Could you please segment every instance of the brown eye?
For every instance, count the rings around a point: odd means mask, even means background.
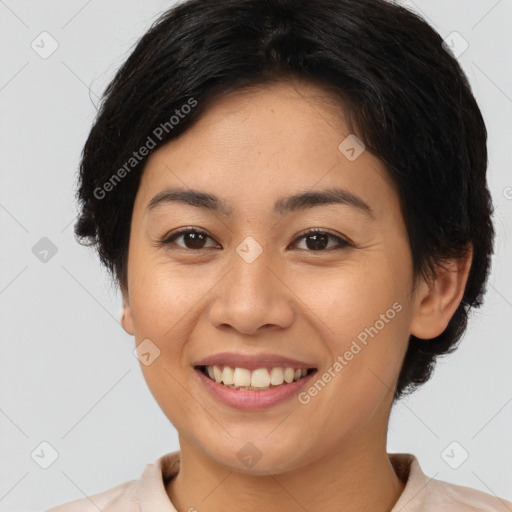
[[[321,250],[326,248],[328,244],[329,239],[329,235],[323,234],[316,234],[312,235],[308,235],[306,238],[306,245],[308,249],[315,250]]]
[[[340,237],[325,231],[317,230],[310,230],[297,238],[294,243],[305,238],[305,245],[307,250],[312,251],[323,251],[329,247],[329,240],[334,240],[338,243],[333,247],[336,249],[342,249],[352,245],[347,241]]]
[[[206,248],[205,243],[207,239],[212,239],[205,232],[194,229],[187,228],[187,229],[180,231],[169,236],[160,242],[164,245],[169,245],[174,244],[176,239],[183,238],[183,244],[176,244],[180,247],[187,249],[194,250],[200,250]]]

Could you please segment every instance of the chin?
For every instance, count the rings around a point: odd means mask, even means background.
[[[297,450],[298,442],[292,443],[287,447],[280,444],[271,443],[263,437],[260,441],[254,439],[254,442],[247,440],[247,435],[244,441],[237,442],[232,440],[226,445],[221,447],[217,446],[216,450],[204,449],[205,454],[219,464],[237,473],[255,476],[262,476],[275,475],[295,470],[309,463],[304,461],[305,455],[302,449],[300,454]]]

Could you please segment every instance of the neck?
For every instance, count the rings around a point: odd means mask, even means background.
[[[292,509],[314,512],[329,510],[342,510],[346,512],[390,512],[403,490],[405,484],[396,475],[386,452],[385,437],[378,443],[371,444],[363,435],[359,441],[351,442],[342,448],[314,459],[307,465],[285,473],[257,476],[239,473],[219,464],[180,436],[180,471],[167,485],[167,494],[178,512],[184,512],[195,509],[204,512],[218,512],[224,510],[279,512]]]

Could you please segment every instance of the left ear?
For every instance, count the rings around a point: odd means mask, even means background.
[[[415,303],[411,321],[411,334],[418,338],[425,339],[431,339],[440,335],[446,328],[462,299],[469,274],[473,254],[472,247],[470,244],[466,253],[462,258],[448,260],[439,265],[433,278],[428,282],[422,279],[416,291]]]

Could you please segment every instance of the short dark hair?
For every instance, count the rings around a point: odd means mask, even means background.
[[[462,301],[442,334],[428,341],[411,336],[394,395],[395,400],[410,392],[430,378],[437,356],[453,352],[466,328],[469,310],[482,304],[493,248],[492,200],[486,182],[487,154],[485,124],[466,77],[455,57],[445,49],[442,37],[420,17],[402,6],[380,0],[190,0],[174,5],[151,26],[106,89],[101,106],[82,153],[78,194],[80,212],[74,231],[82,244],[95,245],[102,262],[121,287],[126,287],[128,245],[134,200],[147,157],[138,154],[135,163],[133,152],[153,141],[149,154],[193,125],[212,101],[237,89],[297,78],[325,88],[337,96],[348,117],[351,129],[385,165],[399,192],[402,211],[407,228],[415,276],[431,277],[444,260],[463,257],[471,244],[473,251],[472,264]],[[193,98],[195,108],[182,108]]]

